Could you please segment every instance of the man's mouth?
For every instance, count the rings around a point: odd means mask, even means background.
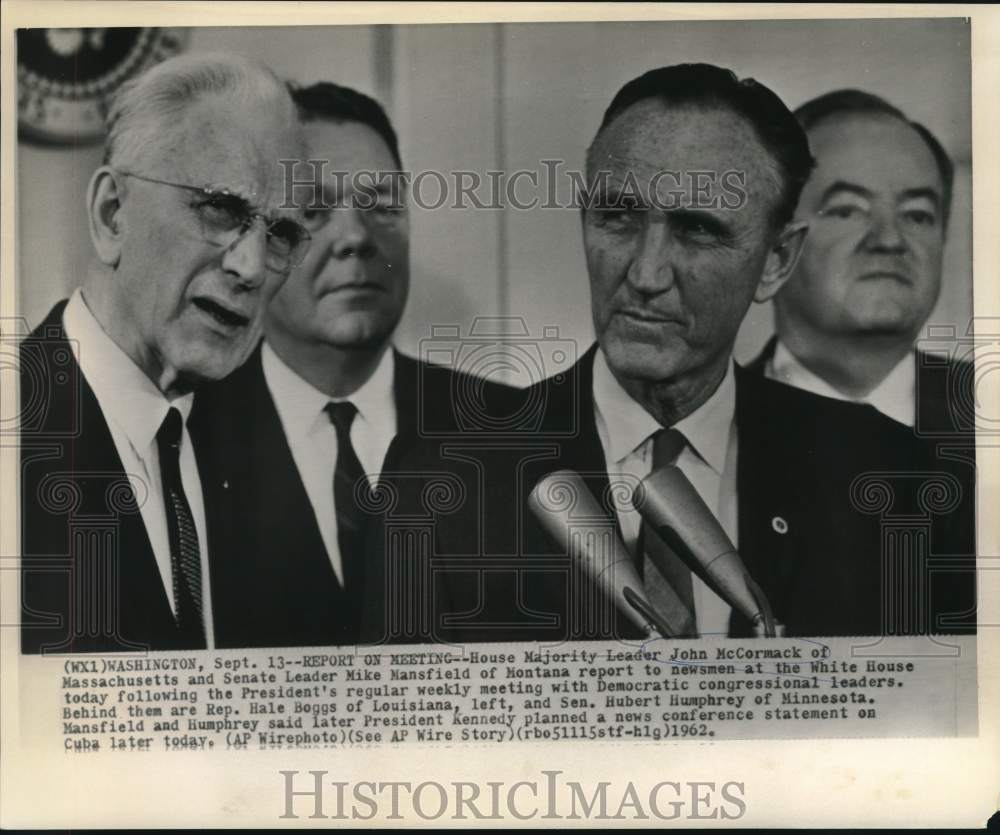
[[[193,298],[194,305],[210,316],[219,323],[229,328],[246,327],[250,322],[250,318],[238,312],[224,306],[215,300],[205,297]]]
[[[321,289],[321,295],[332,295],[344,293],[382,293],[386,292],[386,288],[380,284],[373,282],[357,282],[355,283],[338,285]]]
[[[865,273],[861,276],[862,280],[872,280],[891,279],[904,284],[911,284],[912,282],[909,276],[901,272],[893,270],[874,270]]]
[[[636,309],[627,309],[619,311],[619,314],[630,319],[653,324],[678,323],[678,319],[675,317],[656,313],[651,311]]]

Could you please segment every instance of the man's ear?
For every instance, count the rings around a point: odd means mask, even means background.
[[[762,302],[772,299],[790,277],[801,253],[808,230],[808,223],[804,221],[792,221],[785,226],[767,257],[763,274],[756,289],[753,301]]]
[[[91,177],[86,194],[90,234],[97,255],[102,262],[111,267],[116,267],[120,259],[124,232],[121,207],[122,189],[121,176],[108,166],[101,166]]]

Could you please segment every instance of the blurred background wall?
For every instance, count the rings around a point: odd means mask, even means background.
[[[834,88],[858,87],[883,96],[936,133],[956,163],[955,192],[941,300],[930,321],[965,328],[972,311],[970,33],[966,20],[781,21],[506,24],[192,29],[189,50],[227,50],[256,56],[290,79],[301,82],[331,80],[355,87],[383,101],[398,131],[405,165],[409,171],[537,171],[544,184],[544,160],[564,160],[566,168],[581,168],[585,151],[612,96],[625,81],[654,66],[691,61],[715,62],[767,84],[791,107]],[[458,325],[466,334],[476,316],[520,316],[532,336],[557,333],[584,349],[593,338],[578,213],[570,209],[415,209],[411,217],[411,298],[396,344],[415,354],[433,324]],[[100,159],[100,147],[45,148],[18,143],[19,296],[21,313],[32,327],[77,283],[92,252],[83,212],[86,183]],[[747,317],[737,345],[737,358],[753,357],[772,330],[770,307],[755,306]],[[523,193],[545,195],[526,186]]]

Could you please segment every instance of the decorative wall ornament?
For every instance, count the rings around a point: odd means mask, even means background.
[[[188,30],[173,28],[122,28],[105,28],[19,29],[17,34],[18,104],[19,138],[43,144],[74,145],[97,142],[104,136],[104,122],[110,97],[121,84],[149,67],[182,51],[188,43]]]

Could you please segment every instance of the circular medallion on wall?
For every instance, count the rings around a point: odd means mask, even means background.
[[[121,28],[22,29],[17,31],[18,96],[18,128],[20,138],[44,144],[78,144],[96,142],[104,137],[104,121],[110,97],[120,84],[151,66],[182,51],[188,40],[187,30],[172,28]]]

